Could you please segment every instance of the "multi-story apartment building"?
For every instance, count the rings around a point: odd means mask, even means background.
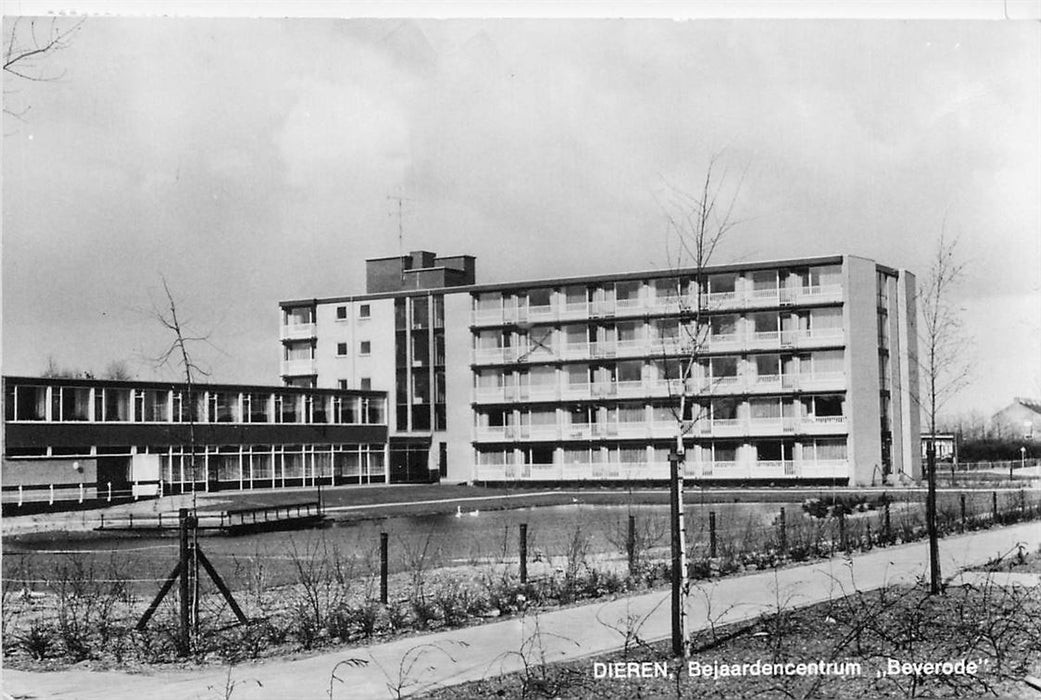
[[[388,481],[386,446],[386,392],[352,390],[348,391],[243,385],[194,384],[59,378],[4,377],[3,507],[14,508],[73,501],[86,502],[181,492],[382,482]]]
[[[706,483],[819,483],[868,484],[920,476],[919,421],[916,401],[914,276],[856,256],[834,256],[684,269],[476,285],[473,257],[440,258],[425,251],[369,261],[365,295],[282,302],[283,380],[289,385],[387,390],[390,397],[390,475],[396,481],[438,479],[454,482],[660,481],[668,478],[668,453],[682,431],[687,478]],[[679,395],[688,396],[681,416]]]

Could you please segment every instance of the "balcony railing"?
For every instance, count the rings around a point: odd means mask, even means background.
[[[304,340],[316,337],[316,326],[312,323],[306,324],[283,325],[281,328],[281,340]]]
[[[301,359],[299,360],[283,360],[280,364],[280,374],[283,376],[303,376],[317,374],[316,362],[312,359]]]
[[[475,470],[477,481],[535,481],[635,479],[666,480],[669,476],[669,462],[609,462],[575,462],[543,464],[476,465]],[[787,460],[765,461],[689,461],[684,464],[684,474],[690,478],[709,479],[797,479],[846,478],[849,474],[848,460],[799,461]]]
[[[572,302],[568,303],[559,298],[549,305],[482,308],[471,310],[472,325],[496,325],[515,322],[547,322],[643,313],[668,313],[695,308],[699,301],[695,292],[680,296],[672,295],[648,298],[641,296],[635,298]],[[794,304],[840,302],[843,298],[842,286],[838,284],[804,287],[773,287],[768,289],[705,293],[700,299],[705,310],[752,308]]]

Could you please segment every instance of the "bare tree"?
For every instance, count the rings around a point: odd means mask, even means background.
[[[719,245],[738,223],[733,214],[741,183],[728,196],[727,191],[728,171],[719,167],[719,154],[711,158],[698,191],[691,194],[670,186],[670,198],[664,206],[670,237],[677,245],[671,261],[674,269],[685,271],[676,280],[675,296],[679,301],[679,347],[669,348],[663,338],[661,360],[676,426],[676,444],[670,456],[670,489],[672,536],[672,645],[675,656],[689,656],[689,643],[686,632],[685,603],[689,590],[687,570],[683,496],[684,482],[684,437],[695,434],[698,421],[707,416],[707,407],[697,401],[704,388],[698,385],[700,378],[696,371],[707,344],[709,333],[706,271]],[[685,290],[684,277],[690,277],[691,289]]]
[[[41,373],[41,377],[50,378],[71,378],[79,375],[77,371],[61,367],[53,355],[48,355],[47,360],[47,364],[45,368]]]
[[[916,397],[927,423],[930,436],[936,435],[938,415],[948,400],[967,384],[970,367],[966,352],[966,340],[958,310],[952,302],[952,292],[963,276],[965,263],[959,261],[957,253],[957,240],[949,240],[941,232],[928,274],[917,295],[918,306],[921,318],[917,356],[913,358],[918,364],[922,386]],[[939,557],[936,497],[936,449],[934,440],[927,440],[926,471],[927,484],[926,515],[929,544],[930,578],[930,592],[935,594],[941,593],[942,585]]]
[[[133,373],[130,371],[128,363],[124,360],[114,360],[108,363],[101,377],[108,380],[123,381],[128,381],[134,378]]]
[[[173,333],[174,337],[167,348],[155,359],[155,364],[159,367],[174,365],[179,367],[183,371],[187,388],[186,402],[189,432],[189,468],[192,484],[193,512],[196,506],[195,497],[197,485],[196,442],[196,397],[193,388],[196,375],[210,376],[208,372],[204,370],[193,360],[189,351],[189,344],[200,342],[209,342],[209,335],[196,336],[187,334],[177,311],[177,305],[165,277],[161,277],[167,305],[166,311],[154,307],[153,312],[156,319],[167,329]]]
[[[682,269],[693,278],[688,295],[684,294],[682,278],[677,279],[680,309],[681,357],[678,368],[675,385],[669,384],[674,416],[677,423],[677,450],[682,453],[684,436],[692,434],[697,422],[707,411],[697,403],[697,388],[694,381],[709,336],[707,291],[705,270],[712,262],[718,246],[740,221],[734,218],[734,209],[743,179],[743,175],[732,192],[727,196],[728,170],[719,171],[719,154],[711,158],[698,192],[691,194],[670,186],[671,199],[664,206],[671,240],[676,240],[677,247],[670,255],[674,269]],[[663,346],[663,362],[670,352]]]
[[[8,33],[4,40],[3,70],[8,74],[19,79],[35,82],[48,82],[60,80],[65,74],[64,70],[46,67],[46,59],[69,46],[74,35],[83,25],[84,19],[75,20],[71,24],[67,18],[29,18],[17,17],[10,22]],[[11,108],[11,96],[18,91],[4,86],[4,113],[20,119],[31,109],[27,105],[19,109]]]

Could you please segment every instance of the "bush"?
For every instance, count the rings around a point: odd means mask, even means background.
[[[55,629],[50,625],[35,620],[30,623],[28,630],[16,637],[16,646],[30,655],[32,659],[40,660],[45,659],[55,647],[56,637]]]
[[[443,619],[443,613],[435,603],[427,600],[423,597],[418,596],[411,599],[410,603],[412,614],[416,628],[421,630],[428,629],[435,623]]]

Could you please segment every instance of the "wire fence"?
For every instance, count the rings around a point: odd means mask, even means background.
[[[203,623],[193,638],[193,649],[201,655],[215,651],[233,661],[254,656],[275,645],[307,649],[338,640],[364,640],[381,631],[421,630],[458,625],[479,618],[667,585],[671,573],[668,507],[659,505],[588,506],[578,505],[491,512],[460,508],[455,514],[373,520],[320,529],[239,537],[198,537],[199,544],[245,610],[249,624],[230,622],[227,604],[210,586],[197,598]],[[3,544],[3,633],[6,651],[79,660],[126,653],[145,660],[177,658],[184,650],[176,645],[176,594],[168,597],[144,629],[137,622],[179,560],[176,541],[101,533],[90,538],[53,544],[17,539]],[[916,492],[862,495],[825,493],[801,503],[689,504],[686,510],[689,576],[700,579],[910,542],[925,537],[924,495]],[[1041,517],[1041,491],[1024,489],[939,493],[937,518],[941,533],[950,534]]]

